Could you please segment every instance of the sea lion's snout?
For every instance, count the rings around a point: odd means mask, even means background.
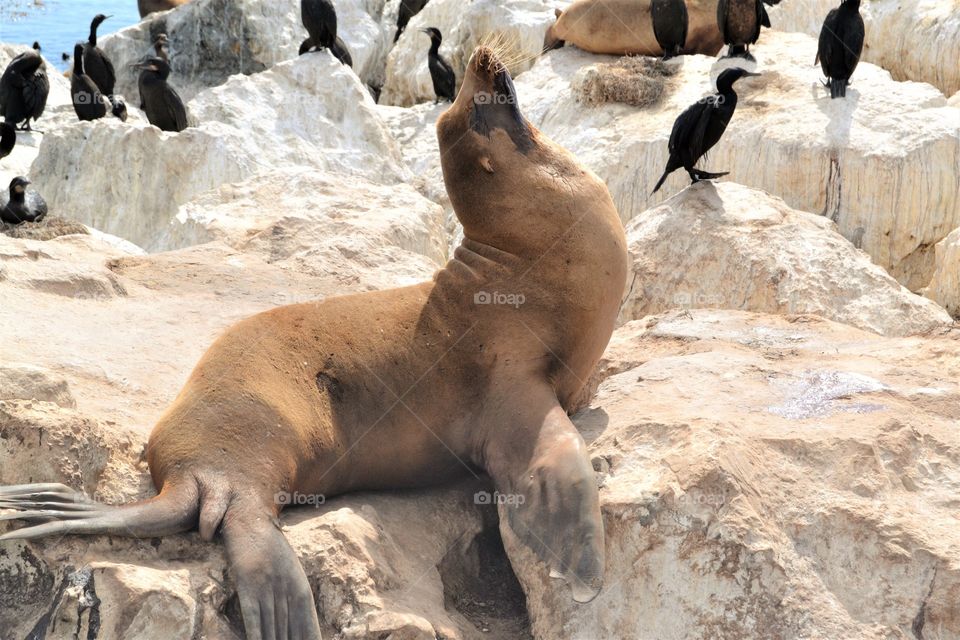
[[[507,133],[518,150],[525,154],[533,145],[530,128],[519,109],[517,93],[511,76],[506,66],[490,47],[481,46],[474,53],[468,65],[465,79],[454,106],[469,111],[469,128],[474,131],[489,138],[495,129],[501,129]]]

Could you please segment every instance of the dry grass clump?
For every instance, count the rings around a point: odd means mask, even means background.
[[[579,72],[573,84],[574,94],[579,102],[591,105],[617,102],[637,107],[645,107],[656,103],[662,97],[669,77],[678,73],[678,66],[670,64],[665,64],[661,59],[643,56],[624,56],[614,63],[600,63],[587,67]]]
[[[19,225],[11,225],[0,222],[0,233],[13,238],[45,241],[63,236],[75,234],[90,234],[85,226],[77,222],[63,218],[47,216],[42,221],[34,223],[26,222]]]

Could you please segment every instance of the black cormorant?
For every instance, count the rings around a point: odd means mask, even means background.
[[[112,112],[112,106],[108,99],[102,95],[97,85],[85,73],[83,62],[83,44],[77,42],[74,53],[74,67],[71,76],[71,95],[75,111],[79,119],[83,121],[94,120],[105,117],[109,107]]]
[[[651,14],[654,33],[658,43],[664,51],[664,60],[681,54],[686,42],[688,30],[688,12],[686,7],[685,0],[651,0]]]
[[[436,96],[436,104],[442,99],[452,102],[455,100],[456,80],[455,73],[450,65],[439,53],[439,48],[442,42],[442,34],[438,29],[432,27],[422,30],[431,38],[431,47],[428,54],[428,64]]]
[[[144,102],[144,110],[150,123],[164,131],[177,132],[183,131],[188,125],[186,109],[179,95],[167,82],[170,72],[169,63],[159,57],[152,57],[143,62],[140,66],[141,72],[139,80],[141,91],[141,96]]]
[[[840,7],[830,11],[825,20],[819,38],[817,60],[820,64],[823,72],[827,78],[832,98],[845,97],[850,78],[857,67],[863,47],[865,34],[864,22],[859,12],[860,0],[842,0]]]
[[[717,12],[718,27],[726,45],[730,45],[728,53],[728,57],[743,57],[747,59],[754,59],[749,52],[749,46],[758,40],[764,19],[769,23],[769,19],[763,6],[763,0],[719,0]]]
[[[165,33],[159,33],[153,45],[155,56],[164,60],[169,65],[170,60],[167,49],[168,37]],[[140,73],[138,76],[138,87],[140,99],[140,109],[144,111],[145,107],[144,89],[143,86],[144,74]],[[139,62],[130,65],[137,69],[141,69],[141,64],[147,60],[150,56],[148,56]]]
[[[38,50],[34,48],[14,57],[0,78],[0,116],[12,125],[21,125],[22,130],[31,131],[30,120],[36,121],[44,112],[50,88],[44,62]]]
[[[718,93],[703,99],[686,109],[675,121],[668,144],[670,155],[665,171],[656,185],[653,194],[658,191],[670,173],[680,168],[685,168],[694,183],[700,180],[720,177],[728,173],[709,173],[695,168],[696,163],[720,140],[735,111],[738,99],[733,87],[734,83],[742,77],[761,75],[741,68],[732,68],[724,70],[719,76],[717,82]]]
[[[419,13],[426,5],[429,0],[401,0],[400,3],[397,21],[397,30],[395,35],[394,42],[398,41],[399,37],[405,29],[411,18]]]
[[[114,93],[116,82],[116,75],[114,67],[107,55],[97,46],[97,30],[100,24],[110,17],[99,13],[91,23],[89,38],[83,47],[84,67],[86,74],[97,86],[102,94],[110,101],[112,113],[123,120],[126,121],[126,107],[122,100],[116,97]]]
[[[15,126],[5,121],[0,122],[0,159],[10,155],[16,144],[16,130]]]
[[[331,0],[301,0],[301,16],[304,27],[308,30],[309,37],[300,45],[299,56],[314,50],[318,50],[326,48],[343,64],[352,67],[352,58],[346,45],[337,35],[337,18],[335,9]]]
[[[47,204],[39,194],[33,192],[27,200],[26,187],[32,183],[24,177],[18,176],[11,181],[9,188],[9,201],[0,210],[0,218],[4,223],[16,225],[26,222],[39,222],[45,217],[48,211]]]

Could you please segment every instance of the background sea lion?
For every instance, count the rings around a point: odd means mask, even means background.
[[[0,488],[0,508],[19,509],[15,516],[33,525],[1,536],[1,541],[67,533],[107,533],[145,537],[198,529],[205,540],[222,533],[249,639],[319,638],[319,627],[310,584],[275,519],[286,501],[277,499],[278,492],[332,495],[360,489],[391,489],[435,484],[473,471],[487,470],[500,494],[524,497],[501,506],[501,529],[533,550],[552,575],[566,579],[578,601],[589,601],[601,588],[604,564],[604,539],[596,480],[582,439],[566,413],[591,373],[612,334],[626,280],[626,243],[620,219],[604,183],[523,119],[508,70],[490,49],[478,48],[468,64],[460,94],[437,124],[445,184],[466,237],[451,261],[427,284],[278,308],[240,322],[215,341],[150,436],[147,459],[159,496],[120,508],[96,504],[60,485],[29,485]]]
[[[554,49],[568,42],[588,52],[616,55],[639,55],[662,56],[664,52],[654,34],[651,12],[651,0],[576,0],[565,10],[556,10],[557,20],[548,30],[544,42],[544,50]],[[685,47],[682,53],[716,55],[724,44],[717,23],[717,10],[718,0],[687,0],[688,30]]]
[[[138,7],[141,18],[145,17],[151,13],[169,10],[189,2],[191,0],[138,0]]]

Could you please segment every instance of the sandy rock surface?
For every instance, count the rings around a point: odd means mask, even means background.
[[[588,442],[601,477],[601,499],[607,536],[607,569],[604,591],[589,605],[575,606],[561,587],[532,571],[517,571],[526,589],[535,637],[580,640],[716,638],[960,638],[960,529],[955,502],[960,483],[957,425],[960,418],[960,338],[956,331],[930,338],[889,339],[808,316],[773,316],[693,309],[639,320],[618,329],[601,366],[599,393],[591,405],[574,418]]]
[[[177,135],[149,127],[137,106],[135,75],[120,74],[131,120],[77,123],[66,80],[48,66],[53,89],[38,133],[20,135],[14,154],[0,161],[0,188],[16,175],[28,175],[67,228],[87,231],[43,240],[42,228],[0,238],[0,484],[59,481],[111,505],[154,495],[143,451],[149,432],[211,342],[233,323],[275,306],[424,282],[446,261],[462,236],[443,183],[434,125],[447,105],[434,105],[422,27],[438,26],[445,36],[442,52],[459,72],[477,43],[497,39],[513,70],[523,114],[607,182],[627,228],[633,268],[618,328],[575,420],[592,449],[608,538],[605,589],[593,603],[580,606],[509,538],[502,544],[495,510],[476,498],[490,488],[483,477],[422,491],[344,495],[283,513],[282,524],[310,579],[326,638],[358,640],[650,640],[776,638],[960,640],[960,434],[960,338],[947,313],[960,314],[960,92],[948,90],[956,69],[948,4],[925,0],[897,10],[886,0],[867,6],[869,52],[845,101],[830,101],[820,83],[810,36],[767,31],[754,51],[765,77],[740,84],[741,107],[705,167],[732,172],[720,182],[689,189],[679,172],[656,197],[649,194],[666,161],[669,130],[681,110],[707,93],[724,62],[687,56],[634,106],[577,100],[618,59],[565,48],[535,60],[556,5],[542,0],[433,0],[393,46],[399,0],[336,0],[341,32],[355,59],[352,71],[324,52],[296,57],[303,30],[297,0],[197,0],[102,40],[119,70],[144,55],[159,31],[170,35],[174,85],[188,101],[193,127]],[[88,536],[0,544],[0,638],[103,639],[242,638],[238,603],[221,547],[191,533],[152,541]],[[787,0],[770,13],[776,25],[817,33],[826,6]],[[0,44],[0,67],[23,49]],[[370,89],[383,85],[383,100],[375,105]]]

